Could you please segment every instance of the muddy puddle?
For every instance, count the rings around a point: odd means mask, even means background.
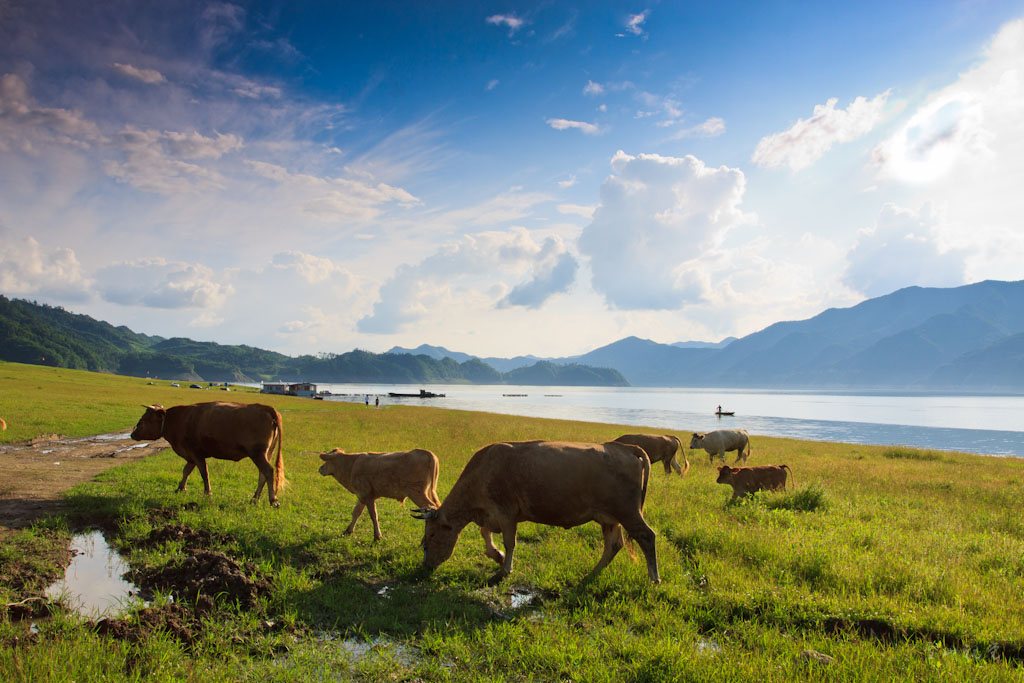
[[[136,586],[122,577],[130,568],[120,555],[108,545],[101,531],[93,530],[72,537],[71,548],[74,555],[65,572],[65,576],[46,589],[45,595],[52,600],[61,600],[78,613],[92,619],[119,614],[134,604],[141,603]]]

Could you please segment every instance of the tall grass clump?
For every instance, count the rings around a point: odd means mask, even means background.
[[[827,510],[829,506],[827,495],[822,487],[817,484],[808,484],[790,493],[785,493],[763,497],[763,504],[770,509],[782,509],[805,512],[813,512],[819,510]]]
[[[944,455],[938,452],[931,450],[924,450],[902,447],[891,447],[882,452],[883,457],[890,459],[901,459],[927,461],[940,461],[945,459]]]

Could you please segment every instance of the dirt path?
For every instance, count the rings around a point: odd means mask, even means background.
[[[74,438],[53,435],[37,437],[28,442],[0,445],[0,539],[13,531],[27,526],[40,517],[60,512],[63,505],[60,493],[112,467],[149,456],[170,447],[165,440],[133,442],[126,432]]]

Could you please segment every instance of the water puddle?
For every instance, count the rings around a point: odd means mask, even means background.
[[[75,554],[66,570],[64,579],[57,581],[46,590],[46,596],[53,600],[63,597],[70,606],[81,615],[94,619],[117,614],[125,610],[139,593],[137,587],[121,577],[130,569],[117,552],[110,548],[100,530],[93,530],[76,536],[72,539],[71,548]]]
[[[517,609],[522,607],[531,605],[540,595],[538,591],[522,588],[514,588],[508,593],[509,597],[509,603],[510,607]]]

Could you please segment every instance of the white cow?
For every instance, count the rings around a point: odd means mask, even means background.
[[[690,443],[690,449],[703,448],[709,455],[709,462],[713,462],[716,454],[724,464],[726,452],[735,450],[738,454],[734,462],[738,462],[742,458],[745,463],[750,453],[750,443],[748,433],[744,430],[717,430],[704,434],[694,433]]]

